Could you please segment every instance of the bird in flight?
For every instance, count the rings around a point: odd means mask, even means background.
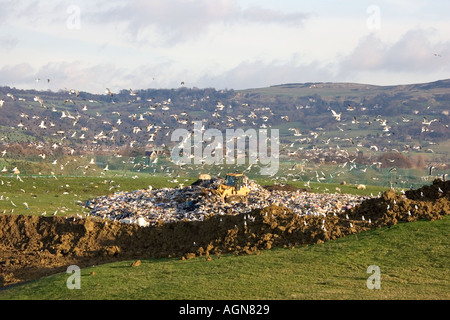
[[[71,89],[70,91],[69,89],[69,94],[75,94],[78,98],[79,96],[79,91],[75,89]]]
[[[408,122],[412,119],[407,119],[406,117],[402,116],[402,121],[404,122]]]
[[[297,128],[290,128],[287,130],[294,131],[295,131],[294,136],[300,136],[302,135],[299,129]]]
[[[428,121],[426,117],[424,117],[422,124],[427,125],[431,125],[432,122],[438,121],[438,119],[433,119]]]
[[[333,116],[337,121],[339,121],[342,119],[340,118],[342,113],[338,113],[340,114],[336,113],[333,109],[331,109]]]

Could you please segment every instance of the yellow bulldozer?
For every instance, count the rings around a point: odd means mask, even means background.
[[[225,178],[225,182],[219,185],[217,189],[211,191],[215,194],[219,195],[222,199],[224,201],[228,203],[239,202],[247,202],[247,196],[251,190],[247,186],[248,182],[248,178],[242,173],[228,173]]]

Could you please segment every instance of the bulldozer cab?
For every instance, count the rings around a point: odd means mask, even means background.
[[[232,174],[227,174],[225,183],[227,186],[234,187],[236,191],[239,191],[243,185],[244,181],[243,182],[244,178],[243,174],[236,173],[234,174],[230,173]]]
[[[246,198],[250,191],[247,185],[248,181],[246,176],[242,173],[228,173],[225,178],[225,181],[218,186],[217,189],[213,189],[215,194],[220,196],[223,200],[229,203],[232,202],[245,202]]]

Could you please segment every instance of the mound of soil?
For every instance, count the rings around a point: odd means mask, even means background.
[[[284,207],[271,206],[244,214],[219,216],[215,215],[206,218],[202,221],[183,221],[146,227],[103,220],[96,218],[73,218],[13,215],[0,215],[0,287],[35,279],[66,270],[68,266],[74,264],[80,267],[84,267],[122,260],[143,259],[154,257],[179,257],[186,259],[197,256],[210,256],[232,252],[239,254],[257,254],[262,250],[278,246],[291,247],[299,245],[319,243],[371,229],[406,221],[414,221],[419,219],[436,220],[450,213],[450,182],[435,180],[432,185],[400,195],[390,190],[384,193],[380,198],[368,199],[359,205],[340,214],[327,216],[301,216]]]

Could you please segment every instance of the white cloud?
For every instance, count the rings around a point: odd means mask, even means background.
[[[323,65],[316,61],[310,63],[297,65],[294,60],[287,62],[276,62],[268,63],[260,61],[247,61],[242,63],[234,68],[227,71],[222,74],[201,80],[205,83],[213,82],[215,87],[222,88],[245,89],[251,87],[265,87],[278,84],[288,83],[317,82],[333,81],[335,78],[331,66],[327,65]]]
[[[47,0],[13,1],[0,0],[0,72],[0,85],[33,87],[35,77],[53,79],[49,85],[51,89],[75,87],[80,90],[103,92],[106,86],[117,90],[121,88],[176,87],[183,81],[189,86],[227,88],[256,87],[290,82],[335,81],[361,81],[378,84],[395,79],[402,82],[424,79],[448,78],[450,62],[450,25],[446,13],[449,5],[433,0],[433,8],[426,7],[426,0],[379,2],[381,28],[372,31],[367,25],[369,3],[352,0],[337,6],[330,0],[317,2],[241,0],[133,0],[129,1],[79,0],[70,2]],[[72,5],[79,8],[79,28],[68,28],[72,13],[67,10]]]
[[[301,26],[310,15],[303,12],[290,12],[286,13],[278,10],[260,7],[242,8],[238,1],[228,0],[202,0],[192,1],[188,0],[154,1],[135,0],[133,1],[120,1],[111,2],[108,8],[104,10],[88,11],[83,10],[83,16],[92,23],[103,25],[114,24],[125,40],[142,44],[170,46],[175,43],[195,40],[207,33],[210,27],[217,24],[224,24],[228,26],[256,23],[261,24],[277,24]]]
[[[1,43],[0,47],[0,51],[8,52],[15,48],[19,42],[19,41],[16,37],[8,36],[10,35],[6,35],[4,36],[0,36],[0,43]]]
[[[18,84],[22,84],[28,82],[33,79],[33,74],[34,70],[30,64],[26,63],[19,63],[21,64],[9,65],[3,66],[0,70],[0,83],[4,83],[6,85],[9,83],[13,85]]]
[[[343,59],[341,66],[342,72],[369,71],[410,72],[428,73],[442,71],[450,71],[449,63],[450,59],[450,41],[438,42],[431,41],[434,33],[430,30],[415,29],[407,32],[397,41],[393,43],[385,42],[378,38],[375,34],[371,34],[363,38],[349,56]]]

